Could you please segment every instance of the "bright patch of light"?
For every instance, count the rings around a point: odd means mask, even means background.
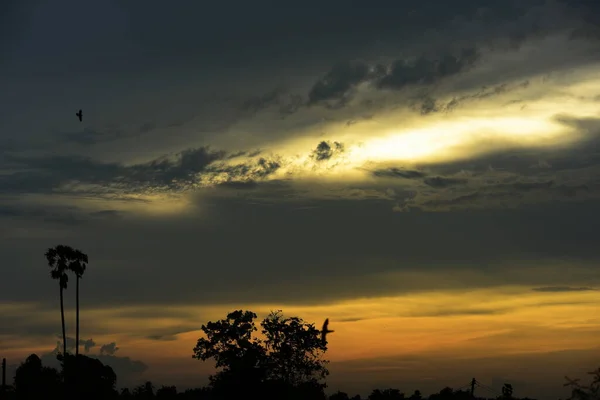
[[[492,118],[473,120],[462,120],[440,123],[433,126],[401,133],[393,133],[380,138],[374,139],[355,151],[355,158],[356,162],[377,161],[430,161],[461,157],[466,151],[465,146],[472,145],[479,142],[508,141],[530,146],[541,146],[550,144],[552,140],[565,131],[565,127],[555,122],[526,118],[510,117],[508,118]],[[477,148],[470,148],[469,154],[477,153]]]

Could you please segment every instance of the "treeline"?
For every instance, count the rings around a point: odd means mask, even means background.
[[[238,386],[236,396],[231,393],[227,395],[214,386],[214,376],[208,386],[179,392],[175,386],[162,386],[158,388],[149,381],[131,389],[127,388],[116,390],[117,377],[111,367],[103,364],[97,359],[81,355],[77,357],[70,355],[61,360],[61,370],[44,366],[38,355],[32,354],[17,368],[13,385],[7,387],[2,393],[2,400],[12,400],[69,399],[109,400],[114,399],[162,399],[166,400],[185,399],[208,400],[241,399],[253,398],[257,399],[330,400],[362,400],[360,395],[351,395],[339,391],[328,396],[324,393],[325,385],[307,381],[294,385],[281,380],[267,380],[248,387]],[[375,400],[485,400],[480,397],[472,397],[471,392],[467,390],[457,390],[447,387],[439,392],[424,398],[417,389],[410,397],[395,388],[374,389],[366,399]],[[500,400],[520,400],[515,397],[503,395],[496,398]]]
[[[204,335],[198,340],[191,356],[196,359],[204,361],[213,360],[217,372],[210,376],[208,385],[179,392],[175,386],[156,387],[150,382],[128,389],[117,390],[117,377],[111,367],[92,357],[59,353],[60,370],[42,365],[41,359],[35,354],[30,355],[17,369],[11,385],[0,390],[1,400],[28,400],[51,399],[85,400],[134,399],[180,399],[225,400],[251,399],[274,400],[361,400],[361,396],[338,392],[327,396],[325,392],[328,362],[324,357],[327,347],[327,341],[321,331],[297,317],[286,317],[279,311],[270,313],[260,324],[262,336],[257,338],[256,313],[240,310],[229,313],[224,320],[208,323],[201,327]],[[473,396],[472,391],[462,389],[454,390],[448,387],[424,399],[418,390],[408,396],[397,389],[375,389],[368,395],[367,400],[470,400],[483,398]],[[569,382],[573,387],[571,400],[593,400],[599,398],[600,370],[594,372],[595,378],[591,386],[584,387],[575,380]],[[506,384],[501,394],[493,399],[499,400],[519,400],[514,394],[512,386]]]

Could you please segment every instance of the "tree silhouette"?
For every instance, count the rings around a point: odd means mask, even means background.
[[[53,368],[43,366],[40,358],[35,354],[31,354],[17,369],[14,378],[14,383],[17,400],[35,400],[45,398],[59,398],[60,390],[61,385],[60,376],[57,370]]]
[[[159,399],[167,400],[176,399],[177,397],[177,390],[175,386],[163,386],[157,390],[156,394],[156,398]]]
[[[197,344],[193,351],[193,358],[205,361],[211,358],[215,360],[215,367],[220,370],[214,375],[210,376],[210,385],[216,395],[225,398],[233,398],[241,394],[243,390],[258,390],[257,384],[263,381],[266,375],[265,365],[266,357],[266,352],[260,340],[251,336],[257,329],[254,322],[257,316],[253,312],[238,310],[228,314],[226,319],[215,322],[209,322],[201,327],[207,338],[199,338]]]
[[[58,269],[64,273],[68,271],[74,273],[76,277],[76,355],[79,355],[79,344],[80,338],[79,334],[80,330],[79,317],[79,283],[86,269],[88,261],[88,256],[79,250],[65,245],[58,245],[53,248],[48,249],[46,256],[50,266],[57,266],[54,268]],[[65,338],[64,327],[63,328],[63,339]]]
[[[75,274],[76,278],[76,356],[79,356],[80,333],[80,328],[79,317],[80,313],[79,292],[79,286],[80,280],[85,272],[88,261],[88,256],[79,250],[64,246],[68,261],[68,269]]]
[[[67,352],[66,331],[64,313],[64,300],[63,291],[67,289],[68,279],[66,272],[68,268],[64,252],[61,245],[54,248],[49,248],[45,254],[48,264],[51,269],[51,278],[59,281],[60,295],[61,320],[63,344],[63,357]]]
[[[403,392],[402,394],[399,389],[394,389],[391,388],[382,390],[378,389],[373,390],[369,396],[368,395],[368,400],[404,400],[405,396]]]
[[[292,386],[297,386],[303,383],[316,382],[326,377],[330,373],[325,366],[327,362],[322,357],[327,348],[325,343],[321,340],[320,333],[313,324],[309,324],[297,317],[291,317],[285,318],[280,311],[270,313],[262,322],[262,332],[265,337],[264,344],[268,353],[268,378],[276,380],[280,380]]]
[[[508,399],[512,398],[513,394],[513,388],[511,384],[504,384],[502,388],[502,397],[506,399]]]
[[[324,396],[323,391],[325,384],[318,382],[329,373],[325,366],[327,362],[321,358],[326,349],[320,338],[320,333],[312,324],[308,324],[296,317],[284,318],[280,311],[271,314],[261,322],[264,341],[252,335],[258,330],[255,324],[256,314],[250,311],[237,310],[228,314],[226,319],[215,322],[210,322],[200,327],[207,337],[198,340],[192,357],[204,361],[213,358],[218,372],[210,378],[210,384],[216,396],[224,398],[235,398],[245,393],[260,391],[265,399],[277,393],[283,398],[289,398],[293,394],[305,393],[302,398],[318,398]]]
[[[329,396],[329,400],[350,400],[350,399],[349,395],[346,392],[338,391]]]
[[[154,396],[154,386],[151,381],[146,381],[146,382],[142,384],[137,386],[133,391],[133,396],[138,399],[152,399]]]
[[[415,390],[411,396],[410,395],[409,400],[422,400],[422,395],[420,391],[419,390]]]
[[[68,354],[62,359],[62,372],[64,382],[73,382],[77,377],[77,390],[78,398],[94,400],[110,399],[115,397],[119,394],[115,389],[117,377],[113,370],[110,366],[104,364],[98,359],[83,355],[75,356]]]

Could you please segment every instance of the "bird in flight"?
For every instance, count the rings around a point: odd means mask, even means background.
[[[78,117],[81,123],[82,119],[82,110],[80,109],[78,113],[75,114],[78,116]]]
[[[321,332],[321,340],[324,347],[326,344],[326,335],[329,333],[333,333],[334,331],[328,329],[329,319],[327,318],[324,322]]]

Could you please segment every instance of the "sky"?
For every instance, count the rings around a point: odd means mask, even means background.
[[[0,4],[0,289],[0,353],[12,368],[34,351],[51,365],[61,331],[57,283],[49,278],[45,249],[63,243],[85,251],[91,261],[81,282],[81,333],[87,352],[114,367],[120,388],[147,380],[184,389],[205,384],[213,366],[191,358],[202,324],[225,317],[229,311],[248,308],[262,317],[277,309],[317,324],[330,317],[328,390],[367,394],[374,388],[396,387],[407,393],[419,389],[426,394],[465,385],[473,378],[499,391],[503,383],[513,383],[514,395],[553,399],[565,394],[564,375],[583,377],[598,366],[599,305],[600,138],[600,3],[589,0],[458,0],[251,2],[233,0],[220,2],[133,0],[54,1],[16,0]],[[68,337],[75,337],[73,284],[65,292]],[[83,109],[82,123],[74,114]]]

